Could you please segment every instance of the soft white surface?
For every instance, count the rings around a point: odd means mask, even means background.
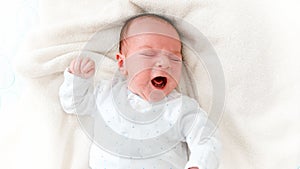
[[[223,66],[227,87],[227,95],[226,106],[220,128],[223,150],[221,169],[241,168],[246,169],[264,169],[269,168],[276,169],[289,168],[293,169],[300,166],[300,140],[299,129],[300,109],[299,105],[300,95],[300,86],[299,32],[298,13],[299,4],[296,0],[282,1],[261,0],[253,1],[240,0],[194,1],[186,1],[186,8],[183,1],[145,1],[140,0],[124,1],[77,1],[41,0],[40,12],[41,26],[29,40],[26,49],[21,52],[17,69],[27,78],[28,86],[20,100],[15,106],[16,110],[3,115],[0,121],[1,130],[0,153],[1,160],[0,168],[58,168],[86,168],[89,141],[79,127],[76,118],[64,115],[58,101],[58,87],[62,81],[62,72],[72,58],[76,56],[76,52],[83,44],[74,42],[86,41],[92,33],[102,25],[117,20],[121,17],[129,16],[144,9],[154,12],[167,12],[172,15],[183,17],[198,28],[211,41],[219,56]],[[209,101],[203,101],[203,107],[209,107]],[[108,59],[106,66],[114,65]],[[106,75],[111,74],[107,70]]]

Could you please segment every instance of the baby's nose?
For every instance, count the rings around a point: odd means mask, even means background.
[[[160,68],[169,68],[170,66],[170,62],[168,57],[164,55],[161,55],[157,61],[155,65],[156,66]]]
[[[160,68],[169,68],[170,66],[170,62],[168,57],[164,55],[163,55],[161,56],[160,56],[155,65]]]

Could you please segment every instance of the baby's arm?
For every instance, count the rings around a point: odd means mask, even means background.
[[[191,112],[187,114],[183,117],[183,124],[186,141],[188,145],[190,152],[189,160],[186,165],[185,169],[217,169],[219,164],[220,143],[216,136],[216,128],[214,124],[210,121],[203,110],[198,109],[198,116],[194,116],[197,114],[195,112]]]
[[[95,99],[92,76],[94,75],[95,71],[95,65],[94,61],[86,57],[84,58],[77,58],[72,61],[69,67],[65,70],[64,75],[64,81],[59,90],[59,96],[62,107],[65,112],[71,114],[85,115],[89,115],[95,112],[96,108]]]

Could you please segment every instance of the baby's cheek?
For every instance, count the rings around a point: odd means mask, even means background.
[[[138,88],[142,88],[149,84],[149,77],[148,73],[144,72],[137,72],[137,73],[131,76],[130,76],[128,80],[131,87]]]
[[[173,83],[179,84],[179,83],[181,76],[181,71],[173,71],[171,75],[170,73],[170,81],[175,82]]]
[[[168,86],[168,89],[167,89],[165,94],[167,95],[173,91],[177,86],[178,85],[174,82],[170,82]]]

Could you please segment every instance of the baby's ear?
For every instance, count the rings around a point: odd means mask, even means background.
[[[117,52],[116,57],[118,64],[118,66],[120,71],[123,75],[127,75],[127,72],[125,64],[125,56],[120,53],[118,53]]]

